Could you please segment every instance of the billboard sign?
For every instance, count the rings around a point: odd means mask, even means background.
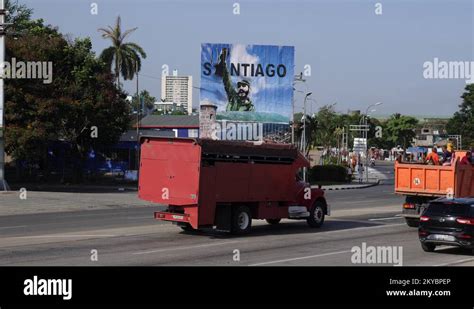
[[[291,120],[293,93],[294,65],[294,46],[259,45],[203,43],[201,47],[201,75],[200,104],[211,104],[217,106],[217,120],[224,120],[228,123],[236,122],[257,123],[287,123]]]

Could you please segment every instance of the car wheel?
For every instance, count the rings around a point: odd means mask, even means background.
[[[436,245],[429,243],[422,243],[424,242],[421,243],[422,249],[426,252],[433,252],[435,250],[436,246]]]
[[[405,218],[406,222],[406,224],[410,227],[418,227],[419,225],[419,219],[407,218]]]
[[[239,206],[234,209],[234,210],[232,214],[232,227],[231,232],[234,234],[245,234],[249,232],[251,228],[251,223],[252,219],[251,214],[249,207],[245,206]]]
[[[310,214],[307,220],[308,225],[313,228],[317,228],[321,227],[324,222],[325,216],[324,209],[325,207],[323,203],[319,201],[316,201],[310,211]]]
[[[282,219],[266,219],[266,222],[272,225],[274,225],[278,224],[281,220]]]

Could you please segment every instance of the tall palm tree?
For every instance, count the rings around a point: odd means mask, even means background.
[[[113,45],[103,50],[100,57],[110,68],[112,71],[112,64],[114,64],[114,72],[118,87],[120,87],[120,74],[126,80],[131,80],[137,72],[139,72],[141,68],[141,58],[146,58],[146,54],[142,48],[135,43],[129,42],[125,43],[124,41],[126,37],[138,28],[133,28],[122,32],[121,25],[121,19],[118,15],[114,27],[108,26],[105,28],[99,28],[98,31],[102,33],[102,37],[106,39],[110,39]]]

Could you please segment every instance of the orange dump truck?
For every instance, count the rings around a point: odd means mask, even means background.
[[[455,198],[460,197],[474,197],[474,165],[463,165],[459,163],[460,159],[465,155],[466,151],[457,151],[454,163],[450,166],[429,165],[400,162],[395,162],[395,193],[406,196],[405,203],[403,204],[402,215],[406,220],[408,226],[414,227],[418,226],[419,219],[420,215],[431,200],[441,197]]]

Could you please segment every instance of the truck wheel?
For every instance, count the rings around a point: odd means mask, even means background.
[[[406,222],[406,224],[410,227],[418,227],[419,225],[419,219],[409,218],[405,218]]]
[[[424,243],[422,242],[421,244],[423,251],[428,252],[433,252],[435,250],[436,246],[436,245],[429,243]]]
[[[321,227],[324,222],[325,217],[324,208],[325,207],[323,203],[319,201],[316,201],[310,211],[310,215],[307,219],[307,222],[309,226],[313,228],[317,228]]]
[[[266,222],[272,225],[274,225],[278,224],[281,220],[282,219],[266,219]]]
[[[251,223],[252,219],[250,209],[246,206],[239,206],[234,209],[234,210],[232,214],[232,223],[231,232],[234,234],[245,234],[249,232],[251,228]]]
[[[187,225],[181,225],[180,227],[183,231],[188,232],[190,232],[195,231],[193,227],[189,224],[185,224]]]

